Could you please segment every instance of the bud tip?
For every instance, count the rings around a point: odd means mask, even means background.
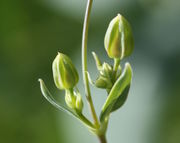
[[[40,78],[39,77],[38,82],[42,82],[42,79]]]

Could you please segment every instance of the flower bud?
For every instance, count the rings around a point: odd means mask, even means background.
[[[111,81],[113,74],[113,70],[112,66],[111,66],[107,63],[103,63],[99,71],[100,71],[100,75],[99,76],[96,80],[95,82],[95,86],[99,88],[110,89],[112,86],[112,81]]]
[[[81,113],[82,113],[83,105],[83,103],[81,95],[78,93],[76,95],[76,112]]]
[[[76,109],[76,96],[74,96],[73,91],[74,90],[66,90],[65,99],[65,101],[68,107],[72,109]]]
[[[56,86],[57,86],[57,88],[65,90],[66,89],[70,89],[74,87],[77,83],[79,79],[77,71],[72,62],[70,58],[67,56],[61,53],[58,53],[58,54],[53,62],[52,68],[53,72],[54,81]]]
[[[80,93],[75,91],[72,89],[68,90],[66,90],[65,99],[65,101],[68,107],[74,110],[79,114],[80,113],[82,113],[83,105],[83,103]]]
[[[112,87],[112,83],[110,79],[101,75],[100,75],[96,81],[95,82],[95,86],[99,88],[110,89]]]
[[[132,53],[134,46],[134,44],[132,32],[130,25],[126,19],[122,16],[119,13],[110,23],[106,33],[104,42],[107,53],[110,58],[118,58],[122,59],[127,56],[128,56]]]
[[[112,76],[113,72],[113,68],[107,63],[103,63],[102,68],[100,72],[103,76],[105,76],[109,78]]]

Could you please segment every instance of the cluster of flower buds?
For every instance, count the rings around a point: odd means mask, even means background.
[[[100,60],[96,54],[95,52],[91,53],[93,54],[94,59],[96,63],[96,66],[100,74],[98,78],[96,80],[94,84],[96,87],[100,88],[105,89],[109,92],[113,85],[116,79],[120,76],[121,71],[120,64],[118,70],[118,72],[117,73],[119,74],[116,74],[118,76],[115,76],[115,71],[114,73],[113,67],[109,65],[110,64],[104,62],[103,65]]]
[[[130,25],[126,19],[122,16],[119,13],[110,23],[106,33],[104,41],[105,47],[105,49],[109,57],[115,59],[113,60],[118,61],[116,67],[117,65],[117,68],[105,63],[102,64],[98,57],[94,52],[92,53],[96,63],[97,68],[100,74],[96,81],[95,80],[95,85],[96,87],[106,89],[108,93],[110,91],[115,82],[121,74],[122,72],[121,67],[119,63],[122,59],[128,56],[132,53],[134,46],[134,44],[132,32]]]
[[[67,90],[66,89],[65,100],[65,101],[69,108],[73,109],[74,110],[78,113],[82,113],[83,105],[82,99],[80,94],[79,91]]]
[[[99,88],[106,89],[108,96],[101,110],[100,117],[100,125],[96,115],[95,110],[93,106],[93,101],[89,100],[88,101],[91,108],[95,123],[96,124],[92,124],[82,113],[83,107],[83,103],[81,95],[76,86],[79,80],[78,73],[70,58],[64,54],[58,52],[58,54],[53,62],[52,66],[53,74],[54,81],[57,88],[65,91],[65,102],[67,106],[57,102],[50,93],[43,81],[44,80],[39,79],[40,83],[41,90],[44,97],[53,105],[60,110],[68,113],[78,119],[82,121],[89,129],[91,131],[100,136],[105,134],[107,127],[110,114],[120,108],[126,101],[131,83],[132,75],[132,70],[130,64],[128,63],[125,64],[123,72],[120,65],[121,60],[128,56],[132,53],[134,46],[132,31],[130,25],[126,19],[122,16],[119,13],[110,23],[106,33],[104,41],[105,47],[107,54],[110,58],[114,59],[114,65],[112,66],[105,62],[103,64],[98,57],[95,52],[92,53],[98,70],[99,71],[99,75],[95,82],[92,82],[89,75],[87,70],[83,68],[83,73],[86,73],[85,80],[85,85],[88,90],[89,87],[86,81],[88,77],[90,82],[94,85]],[[84,60],[84,67],[88,65],[85,58]],[[91,95],[88,95],[90,98],[91,100]],[[84,55],[87,53],[83,53]]]
[[[121,67],[122,66],[118,65],[117,71],[114,71],[113,66],[112,66],[105,62],[102,64],[95,52],[93,52],[93,56],[96,63],[97,68],[99,72],[99,75],[94,84],[95,86],[99,88],[106,89],[108,93],[109,93],[109,92],[117,79],[118,79],[122,72]]]
[[[53,72],[53,76],[56,87],[61,90],[65,90],[65,101],[68,107],[74,110],[78,113],[82,113],[83,106],[83,102],[80,94],[79,91],[75,91],[74,88],[78,82],[79,78],[77,71],[72,62],[70,58],[64,54],[60,53],[58,53],[58,54],[53,62],[52,68]]]

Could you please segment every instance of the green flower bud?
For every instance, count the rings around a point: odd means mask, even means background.
[[[95,86],[99,88],[108,89],[110,89],[112,87],[112,83],[110,79],[101,75],[100,75],[96,81],[95,82]]]
[[[58,53],[58,54],[53,62],[52,68],[53,72],[54,81],[56,86],[57,86],[57,88],[65,90],[66,89],[70,89],[74,87],[77,83],[79,79],[77,71],[72,62],[70,58],[67,56],[61,53]]]
[[[123,59],[123,58],[128,56],[132,53],[134,46],[134,42],[132,32],[130,25],[126,19],[122,16],[119,13],[110,23],[106,33],[104,42],[107,53],[110,58],[118,58]]]
[[[113,70],[112,66],[108,65],[110,64],[104,63],[103,64],[101,67],[99,71],[100,71],[100,74],[98,78],[96,79],[95,84],[96,87],[101,88],[108,89],[112,87],[112,81],[111,81],[113,74]]]
[[[83,106],[83,102],[81,96],[79,92],[76,92],[72,89],[68,90],[66,90],[65,99],[65,101],[68,107],[74,110],[79,114],[82,113]]]
[[[72,109],[76,109],[76,96],[74,96],[73,90],[66,90],[65,99],[65,101],[68,107]]]
[[[83,103],[81,95],[79,93],[75,93],[76,95],[76,112],[81,113],[82,113],[83,105]]]
[[[106,77],[111,78],[113,73],[113,68],[107,63],[103,63],[102,68],[100,72],[100,74]]]

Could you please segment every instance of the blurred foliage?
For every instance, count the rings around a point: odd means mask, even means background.
[[[180,142],[180,135],[179,137],[180,131],[180,84],[180,49],[179,52],[176,53],[172,55],[168,55],[170,56],[162,61],[164,61],[162,65],[164,67],[162,68],[164,75],[163,74],[162,79],[161,83],[165,83],[161,85],[160,89],[165,89],[162,91],[158,91],[161,92],[161,97],[160,97],[163,103],[163,108],[162,108],[160,113],[161,115],[161,120],[160,118],[158,123],[157,121],[157,127],[154,129],[157,129],[156,133],[158,135],[155,142],[159,143],[176,143]]]
[[[0,18],[1,16],[0,28],[0,92],[0,142],[8,143],[11,142],[32,142],[37,143],[42,142],[46,143],[53,142],[59,142],[60,138],[58,137],[57,128],[55,122],[55,118],[54,109],[48,103],[44,102],[43,98],[40,93],[39,84],[37,80],[40,76],[44,75],[47,81],[52,81],[51,68],[51,62],[55,55],[59,49],[69,53],[68,49],[65,49],[65,45],[69,47],[77,43],[70,35],[65,33],[70,33],[73,28],[75,33],[79,31],[80,36],[80,26],[76,23],[71,21],[60,15],[50,12],[35,1],[11,0],[5,0],[0,2]],[[62,40],[69,38],[73,39],[69,42]],[[65,24],[68,27],[62,28],[58,27],[64,27]],[[52,85],[55,85],[51,82]]]

